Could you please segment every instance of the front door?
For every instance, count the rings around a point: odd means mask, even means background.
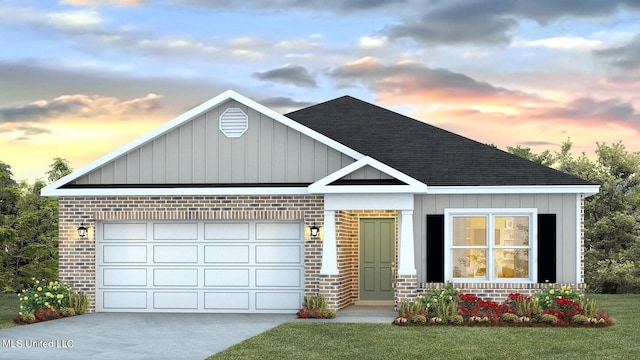
[[[362,218],[360,221],[360,276],[359,280],[360,300],[394,300],[394,295],[393,285],[394,279],[395,251],[395,219],[391,218]]]

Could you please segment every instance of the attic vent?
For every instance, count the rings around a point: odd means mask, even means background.
[[[240,137],[245,133],[248,128],[248,116],[239,108],[228,108],[220,115],[219,120],[219,127],[221,132],[226,136],[231,138]]]

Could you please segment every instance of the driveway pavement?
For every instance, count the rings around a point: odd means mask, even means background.
[[[0,330],[0,359],[112,359],[116,360],[133,359],[204,359],[233,345],[286,322],[295,321],[295,315],[235,314],[156,314],[124,313],[96,313]]]

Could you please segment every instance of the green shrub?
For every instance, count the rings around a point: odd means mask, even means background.
[[[448,319],[448,322],[452,324],[460,325],[461,324],[464,322],[464,319],[462,315],[455,315]]]
[[[304,301],[303,306],[297,313],[298,318],[324,318],[329,319],[337,317],[337,311],[328,309],[328,302],[325,296],[321,294],[316,295],[304,295]]]
[[[576,315],[571,318],[571,323],[583,325],[589,323],[589,317],[582,315],[578,314],[580,315]]]
[[[503,315],[502,313],[501,319],[502,321],[510,323],[520,322],[520,317],[517,315],[513,313],[504,313]]]
[[[65,307],[65,308],[60,309],[60,315],[62,315],[64,317],[68,317],[75,316],[76,314],[76,312],[74,308],[69,307]]]
[[[427,316],[437,317],[443,319],[447,319],[448,315],[452,316],[457,314],[458,303],[458,299],[460,292],[458,288],[453,288],[453,284],[449,283],[443,288],[438,288],[432,289],[423,295],[419,296],[416,302],[427,314]]]
[[[89,307],[90,303],[89,298],[87,294],[83,292],[70,292],[68,302],[68,307],[73,308],[73,309],[77,315],[81,315],[86,313]]]
[[[556,324],[558,323],[558,319],[555,315],[549,314],[542,314],[540,317],[540,321],[541,323],[550,324]]]
[[[69,298],[71,291],[71,286],[66,283],[60,283],[56,281],[47,282],[46,280],[39,280],[33,279],[33,286],[30,287],[21,292],[19,296],[21,312],[32,313],[39,309],[50,309],[67,307],[69,302]]]
[[[536,299],[537,305],[542,309],[540,310],[545,310],[554,305],[556,299],[561,297],[573,300],[579,303],[583,297],[584,299],[584,292],[579,289],[573,289],[572,287],[568,286],[557,287],[552,284],[548,284],[545,288],[537,291],[532,295],[532,299]]]
[[[416,324],[422,325],[427,323],[427,317],[424,315],[416,315],[411,318],[410,317],[410,322]]]
[[[20,320],[25,323],[32,323],[36,321],[35,315],[32,313],[25,313],[20,316]]]
[[[590,290],[600,293],[640,293],[640,266],[637,261],[626,260],[609,259],[597,261],[594,271],[587,273],[588,278],[586,279],[589,285]]]

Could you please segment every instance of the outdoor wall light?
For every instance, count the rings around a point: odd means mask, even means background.
[[[311,237],[315,237],[314,238],[318,237],[319,233],[319,227],[316,226],[314,222],[314,225],[310,227],[310,233]]]
[[[78,234],[80,238],[83,238],[87,236],[88,232],[87,226],[86,228],[82,223],[81,226],[77,228]]]

